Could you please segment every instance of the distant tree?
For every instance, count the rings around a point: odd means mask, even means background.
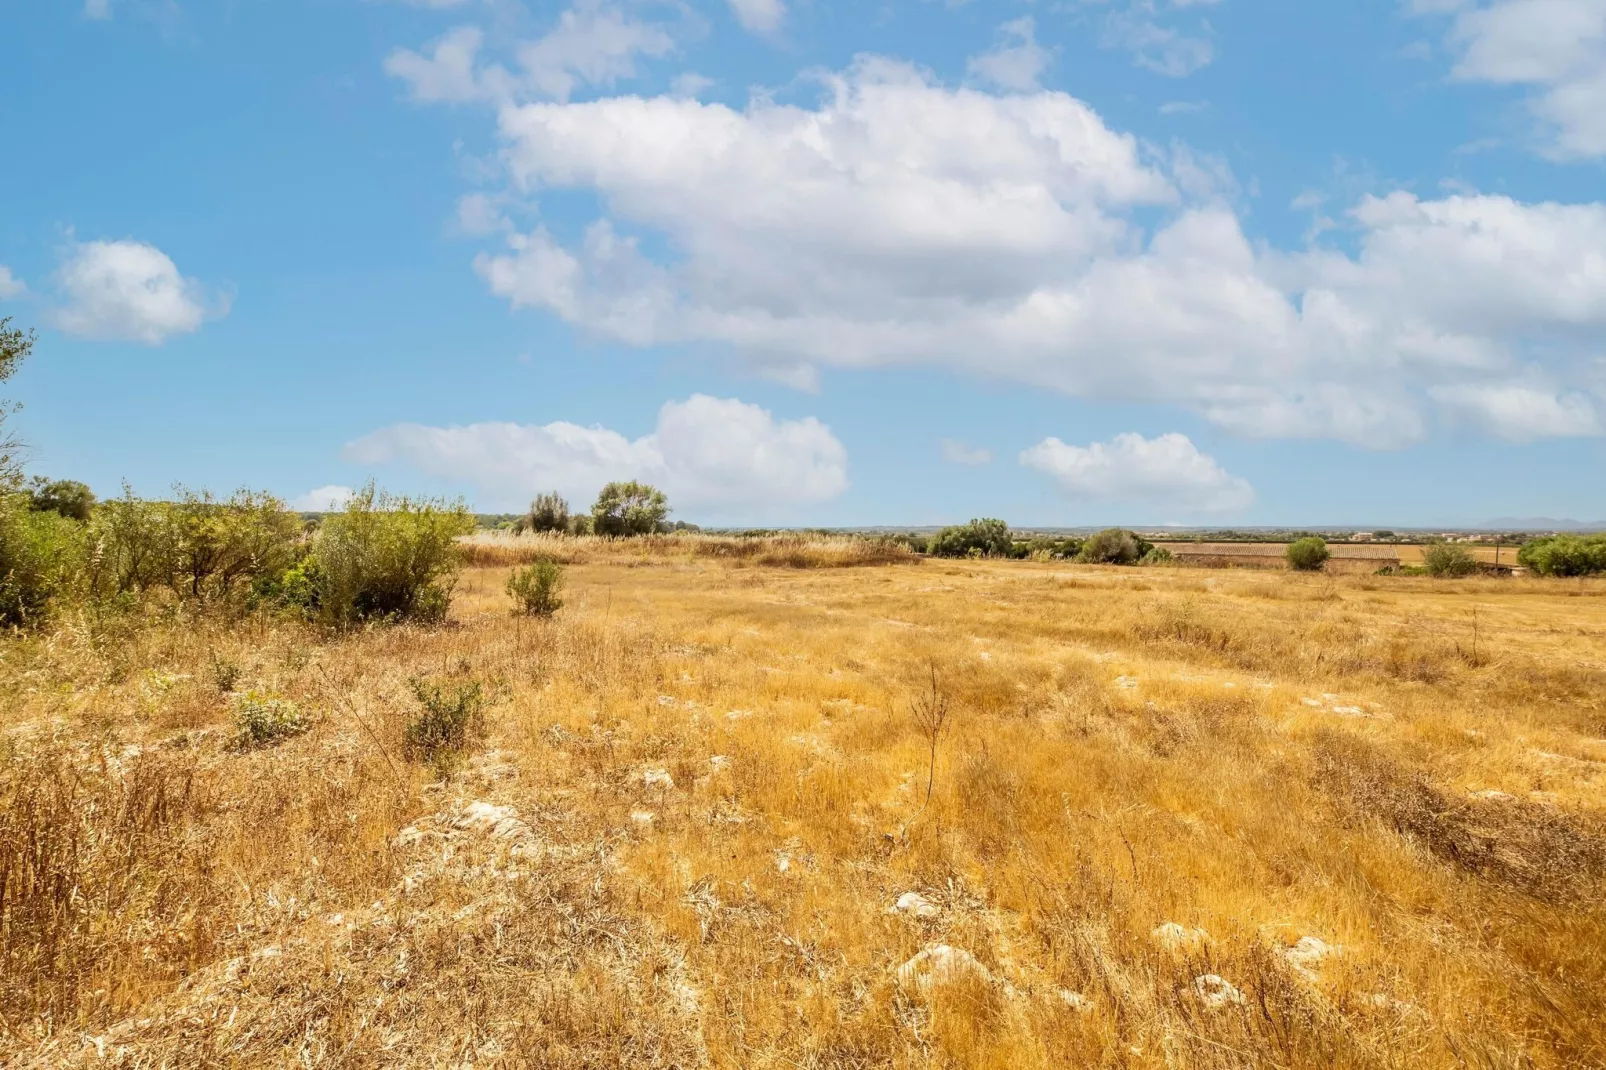
[[[1007,523],[998,519],[985,518],[971,520],[968,524],[945,528],[928,543],[928,552],[934,556],[945,557],[979,556],[984,557],[1011,557],[1014,553],[1014,544]]]
[[[1114,528],[1105,530],[1085,540],[1078,558],[1085,563],[1129,565],[1137,562],[1153,549],[1153,544],[1141,539],[1134,533],[1125,529]]]
[[[1606,535],[1583,536],[1571,535],[1558,535],[1533,540],[1524,544],[1518,555],[1519,563],[1540,575],[1565,577],[1587,575],[1606,572]]]
[[[52,511],[75,520],[86,521],[90,518],[96,497],[88,486],[78,481],[66,480],[50,481],[36,475],[31,482],[30,489],[31,507],[36,511]]]
[[[1381,540],[1391,540],[1397,537],[1395,532],[1391,530],[1378,530],[1373,533],[1375,538]]]
[[[585,512],[571,516],[569,526],[569,534],[576,536],[587,536],[595,533],[593,517]]]
[[[1286,547],[1286,557],[1290,568],[1296,571],[1321,572],[1332,555],[1325,540],[1314,535],[1296,540]]]
[[[630,536],[650,534],[658,531],[670,511],[664,493],[649,485],[631,481],[611,483],[604,487],[591,511],[595,534],[605,536]]]
[[[1478,570],[1478,564],[1473,555],[1463,547],[1449,543],[1439,542],[1428,546],[1423,553],[1424,567],[1429,575],[1440,578],[1458,578],[1473,574]]]
[[[570,522],[570,510],[568,502],[555,492],[540,494],[533,500],[527,513],[514,524],[514,531],[521,533],[567,533]]]

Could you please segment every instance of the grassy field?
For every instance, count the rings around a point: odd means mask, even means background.
[[[0,1066],[1100,1067],[1586,1067],[1606,1064],[1606,582],[1464,581],[889,559],[799,546],[767,565],[729,554],[613,553],[599,543],[573,556],[566,608],[550,623],[511,617],[503,567],[465,572],[448,626],[379,628],[337,639],[288,622],[177,617],[76,617],[49,635],[5,642],[0,670]],[[455,770],[409,759],[414,678],[485,683],[484,738]],[[311,730],[271,747],[233,746],[229,690],[282,695],[313,716]]]

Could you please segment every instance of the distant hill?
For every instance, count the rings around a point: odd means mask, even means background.
[[[1480,527],[1489,530],[1533,531],[1606,531],[1606,520],[1587,523],[1574,520],[1543,517],[1519,518],[1503,517],[1488,521]]]

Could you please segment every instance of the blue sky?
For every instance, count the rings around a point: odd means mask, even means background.
[[[0,133],[13,164],[0,171],[0,314],[40,328],[37,353],[9,386],[35,471],[158,495],[171,485],[263,488],[310,506],[372,477],[393,490],[463,496],[483,511],[509,509],[550,487],[587,502],[608,478],[647,478],[667,488],[682,518],[713,523],[924,524],[995,514],[1019,525],[1104,523],[1450,525],[1504,515],[1606,517],[1606,0],[1105,0],[840,3],[833,0],[87,0],[15,0],[0,11]]]

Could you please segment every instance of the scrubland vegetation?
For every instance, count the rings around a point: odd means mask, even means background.
[[[1065,560],[917,559],[901,544],[815,538],[475,536],[462,551],[481,567],[407,574],[450,600],[344,595],[364,585],[318,579],[393,568],[395,540],[438,547],[452,511],[367,512],[359,501],[350,520],[292,540],[298,571],[319,597],[268,597],[255,575],[171,579],[104,603],[75,599],[7,640],[0,668],[0,1065],[108,1065],[1578,1067],[1606,1061],[1606,814],[1606,588],[1597,580],[1380,578],[1085,565]],[[556,612],[530,615],[512,566],[540,560],[563,590]],[[368,624],[321,612],[323,595],[374,610]]]

